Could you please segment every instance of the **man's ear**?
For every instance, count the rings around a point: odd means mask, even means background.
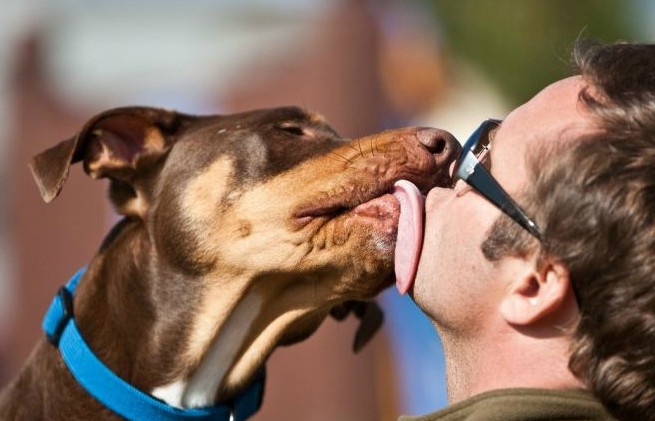
[[[54,146],[34,156],[29,164],[30,168],[44,200],[48,203],[58,196],[68,176],[70,165],[83,160],[85,172],[92,178],[109,178],[111,182],[111,196],[118,211],[123,214],[143,216],[145,210],[141,188],[138,181],[152,164],[168,153],[178,131],[191,117],[161,109],[141,107],[128,107],[110,110],[96,116],[86,123],[77,135]]]
[[[512,265],[512,279],[502,300],[500,310],[503,317],[509,324],[522,326],[533,325],[553,316],[559,312],[564,316],[568,315],[568,307],[576,302],[571,285],[568,267],[557,260],[547,256],[533,256],[528,258],[508,258],[509,261],[500,264]]]

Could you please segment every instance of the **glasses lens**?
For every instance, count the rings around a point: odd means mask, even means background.
[[[500,124],[499,120],[488,119],[484,121],[468,139],[464,144],[459,158],[455,166],[453,176],[453,185],[458,179],[462,178],[458,173],[459,168],[467,155],[471,152],[478,160],[483,161],[485,152],[489,150],[489,146],[490,140],[489,136],[491,131]]]
[[[490,133],[497,125],[497,123],[487,120],[480,129],[479,134],[476,139],[474,143],[470,145],[470,149],[473,154],[481,161],[485,152],[489,151],[490,141]]]

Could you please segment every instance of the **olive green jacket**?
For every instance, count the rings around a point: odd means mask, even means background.
[[[612,421],[616,420],[605,409],[600,402],[587,392],[579,390],[521,389],[506,389],[486,392],[450,406],[442,410],[429,414],[417,417],[401,416],[398,421],[567,421]]]

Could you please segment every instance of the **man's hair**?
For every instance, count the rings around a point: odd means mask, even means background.
[[[540,253],[557,259],[568,267],[572,284],[580,306],[580,318],[574,332],[569,368],[578,376],[616,417],[627,420],[655,419],[655,45],[622,43],[607,45],[580,42],[572,54],[575,64],[588,86],[580,95],[580,102],[600,130],[574,143],[558,144],[528,157],[532,175],[521,201],[542,229],[543,237]],[[504,215],[496,221],[483,245],[483,253],[492,261],[507,255],[525,255],[535,251],[536,241]]]

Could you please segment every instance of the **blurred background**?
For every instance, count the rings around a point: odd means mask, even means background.
[[[344,137],[355,137],[388,128],[410,125],[437,126],[451,131],[462,141],[485,117],[501,117],[547,84],[568,74],[569,49],[577,38],[649,41],[655,39],[655,3],[647,0],[456,1],[440,0],[185,0],[0,0],[0,387],[14,377],[40,334],[40,320],[56,288],[89,260],[116,218],[105,199],[105,183],[89,181],[80,169],[75,167],[61,197],[47,207],[41,200],[26,165],[32,155],[74,134],[88,118],[109,107],[137,104],[167,107],[190,113],[229,113],[255,108],[294,104],[322,113]],[[356,323],[327,321],[312,338],[301,344],[278,350],[271,359],[264,407],[254,420],[394,420],[401,414],[421,414],[446,406],[444,371],[440,344],[431,326],[410,301],[389,290],[380,299],[387,313],[385,329],[359,356],[350,351]]]

